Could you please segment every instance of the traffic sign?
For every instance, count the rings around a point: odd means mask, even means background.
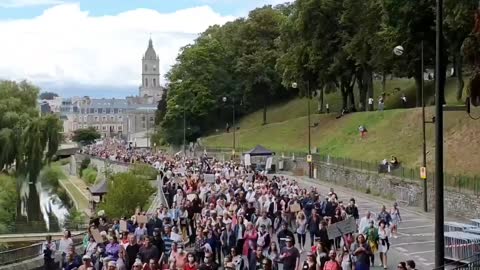
[[[425,179],[423,180],[427,179],[427,174],[426,167],[420,167],[420,175],[421,179]]]
[[[307,155],[307,162],[311,163],[312,161],[312,155]]]

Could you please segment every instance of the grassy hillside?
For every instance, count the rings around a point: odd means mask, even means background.
[[[377,162],[394,154],[406,167],[417,167],[421,164],[422,156],[421,109],[394,109],[381,112],[366,112],[349,114],[339,119],[335,118],[336,114],[312,114],[312,123],[318,123],[317,127],[312,128],[312,147],[318,147],[320,153],[360,160]],[[237,133],[237,146],[243,148],[254,147],[257,143],[279,151],[306,151],[308,138],[305,104],[306,100],[298,99],[269,109],[269,124],[261,127],[261,112],[257,112],[242,119],[239,124],[241,128]],[[446,112],[445,117],[445,166],[447,171],[451,173],[476,175],[480,174],[480,133],[480,121],[471,120],[464,112]],[[218,134],[203,139],[204,145],[222,147],[231,147],[232,134]],[[434,126],[428,123],[427,127],[428,163],[432,165],[434,154]],[[455,99],[454,92],[454,83],[449,82],[447,100],[448,104]],[[359,138],[358,125],[364,125],[368,130],[368,137],[364,139]],[[433,116],[433,107],[427,107],[427,120]]]

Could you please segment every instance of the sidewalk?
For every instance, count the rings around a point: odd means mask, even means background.
[[[91,215],[89,204],[90,196],[86,185],[83,180],[75,176],[68,175],[66,179],[61,179],[60,182],[74,202],[75,205],[78,211],[83,211],[87,216]]]

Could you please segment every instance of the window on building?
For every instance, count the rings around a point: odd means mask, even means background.
[[[93,114],[94,113],[94,109],[92,108],[90,108],[89,111],[89,113]]]
[[[144,122],[142,125],[143,130],[144,129],[146,128],[146,124]]]
[[[112,122],[115,120],[114,116],[111,116],[110,119]]]
[[[102,130],[105,131],[106,131],[106,126],[102,126]]]
[[[106,108],[106,113],[109,114],[111,113],[111,109],[110,108]]]
[[[156,87],[156,79],[154,77],[153,82],[153,87]]]
[[[150,117],[150,122],[154,122],[154,117]]]
[[[106,116],[103,116],[102,119],[103,122],[107,121],[106,120]]]
[[[153,71],[156,71],[157,69],[156,65],[153,66]]]
[[[148,69],[148,67],[146,63],[144,66],[144,71],[146,72]]]
[[[106,109],[104,107],[102,110],[103,115],[104,114],[106,113]]]
[[[148,80],[149,79],[145,78],[145,84],[144,82],[145,85],[143,86],[148,87]]]
[[[117,128],[118,131],[122,131],[122,126],[120,124]]]
[[[98,109],[94,109],[94,113],[98,113]]]
[[[113,111],[114,114],[117,114],[118,112],[118,108],[114,108]]]
[[[85,109],[83,108],[81,108],[81,114],[84,114],[85,113]]]
[[[118,117],[119,122],[120,121],[124,120],[123,119],[123,118],[120,114]]]
[[[84,122],[87,122],[87,116],[84,116]]]
[[[95,120],[93,121],[98,122],[99,121],[99,117],[97,116],[95,116]]]
[[[142,121],[145,122],[146,121],[146,117],[144,116],[142,116]]]

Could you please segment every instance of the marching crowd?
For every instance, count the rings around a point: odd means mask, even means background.
[[[139,151],[114,142],[107,142],[103,144],[87,147],[83,153],[126,162],[147,162],[156,167],[163,178],[163,189],[166,196],[166,205],[162,205],[153,213],[146,213],[139,210],[131,217],[106,217],[101,214],[93,220],[83,242],[82,255],[77,255],[68,231],[60,242],[59,251],[62,255],[61,264],[63,269],[106,269],[149,270],[166,269],[189,270],[215,270],[219,269],[240,270],[301,270],[367,270],[375,265],[375,257],[379,257],[381,267],[387,269],[390,238],[395,238],[401,216],[396,204],[389,211],[384,205],[378,214],[367,212],[361,217],[354,198],[346,203],[340,199],[333,189],[323,193],[315,188],[304,189],[296,181],[285,176],[273,176],[257,172],[238,163],[210,161],[206,158],[190,159],[145,151]],[[356,230],[343,233],[339,236],[331,233],[330,227],[348,220],[355,222]],[[52,264],[56,247],[48,238],[44,245],[46,267]],[[397,269],[416,269],[413,260],[399,263]],[[141,215],[147,215],[146,222],[142,221]],[[301,261],[301,254],[305,254],[306,259]]]

